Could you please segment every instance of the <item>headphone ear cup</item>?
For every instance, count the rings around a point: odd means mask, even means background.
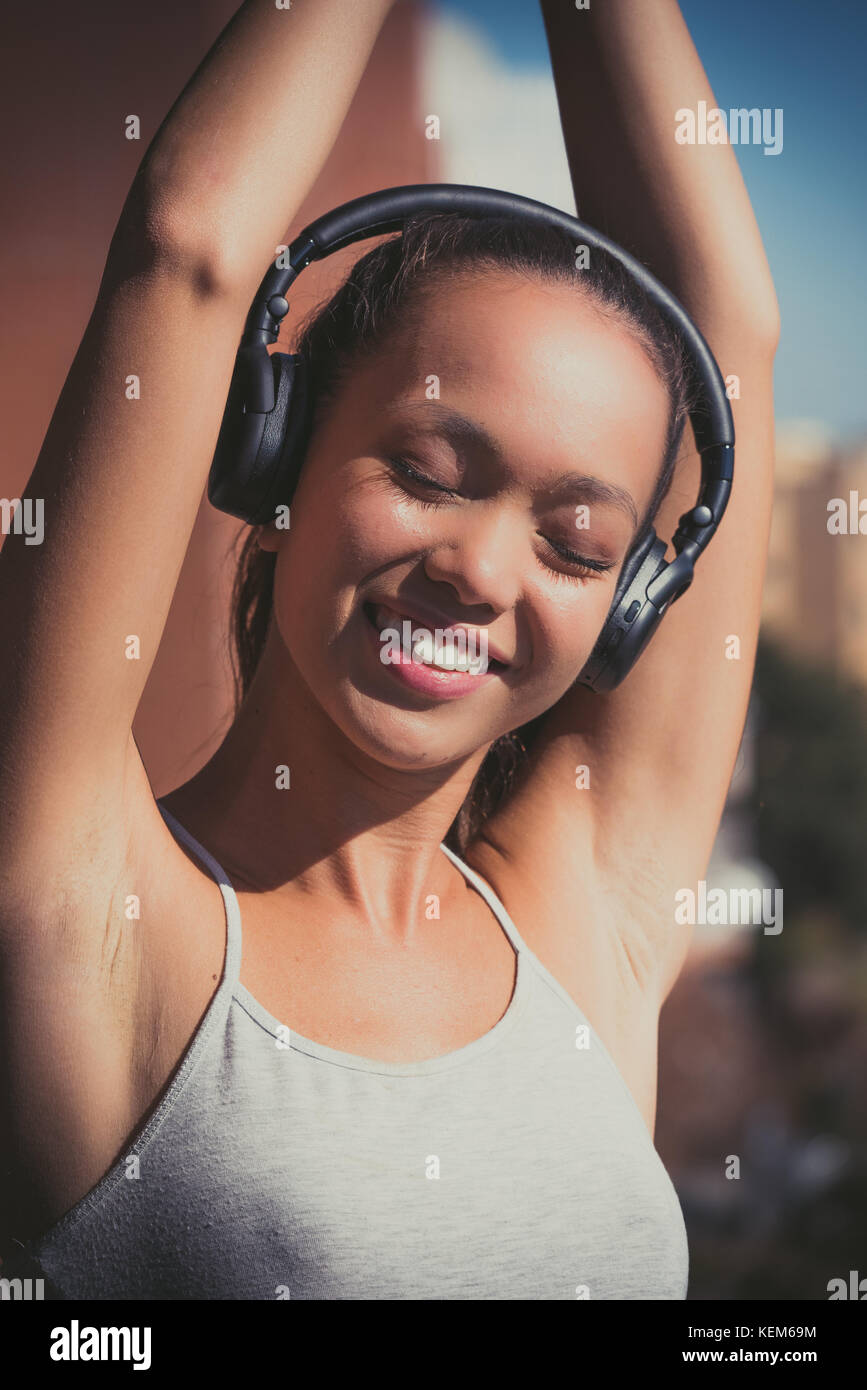
[[[262,524],[274,521],[277,508],[290,503],[295,490],[307,440],[309,417],[309,396],[303,358],[296,355],[273,353],[270,358],[274,369],[275,407],[266,417],[261,447],[263,489],[257,508],[255,521]]]
[[[576,682],[598,692],[608,691],[616,687],[630,671],[655,630],[665,610],[656,608],[647,597],[648,586],[665,567],[666,542],[660,541],[652,527],[646,537],[633,550],[625,561],[606,621]]]
[[[289,503],[295,484],[308,422],[308,396],[302,359],[294,355],[267,351],[258,345],[249,351],[239,351],[208,481],[208,498],[214,506],[254,525],[273,521],[277,505]],[[268,410],[245,409],[247,402],[263,403],[274,401]]]

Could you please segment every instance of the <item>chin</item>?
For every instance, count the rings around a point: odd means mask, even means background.
[[[379,764],[401,771],[417,771],[460,763],[483,750],[496,735],[486,738],[458,731],[453,722],[451,728],[439,717],[436,728],[431,715],[441,715],[441,711],[415,711],[394,707],[353,692],[347,709],[330,714],[347,739],[363,753]]]

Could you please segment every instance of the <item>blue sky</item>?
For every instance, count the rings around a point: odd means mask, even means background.
[[[867,335],[863,330],[867,208],[865,181],[867,5],[861,0],[730,0],[681,0],[681,7],[721,107],[784,108],[784,148],[778,156],[765,156],[760,147],[734,146],[761,230],[781,306],[783,330],[776,368],[777,417],[781,420],[807,417],[827,423],[841,441],[867,434]],[[439,0],[439,5],[477,23],[507,63],[521,69],[551,70],[538,0]]]

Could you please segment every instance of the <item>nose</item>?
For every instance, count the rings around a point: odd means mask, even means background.
[[[520,591],[520,578],[517,558],[520,553],[517,520],[501,504],[469,509],[459,523],[451,525],[447,535],[428,549],[423,564],[429,579],[450,584],[462,605],[468,607],[483,607],[497,615],[515,607]]]

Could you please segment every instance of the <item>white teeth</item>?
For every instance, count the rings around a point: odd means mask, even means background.
[[[440,639],[428,630],[415,628],[416,634],[412,643],[411,654],[414,661],[448,671],[482,674],[487,668],[487,647],[486,634],[480,631],[475,642],[446,635],[444,630],[437,629]],[[388,608],[378,605],[374,609],[375,622],[381,633],[385,629],[407,631],[413,626],[410,622]],[[482,650],[475,650],[476,641]],[[404,641],[409,641],[405,634]]]
[[[428,664],[442,664],[441,660],[436,660],[435,644],[432,634],[428,633],[421,634],[414,642],[412,648],[412,655],[415,660]]]
[[[416,640],[412,648],[413,659],[422,663],[436,666],[442,669],[468,672],[474,670],[478,663],[470,658],[469,654],[458,651],[453,643],[436,644],[433,637],[429,632]]]

